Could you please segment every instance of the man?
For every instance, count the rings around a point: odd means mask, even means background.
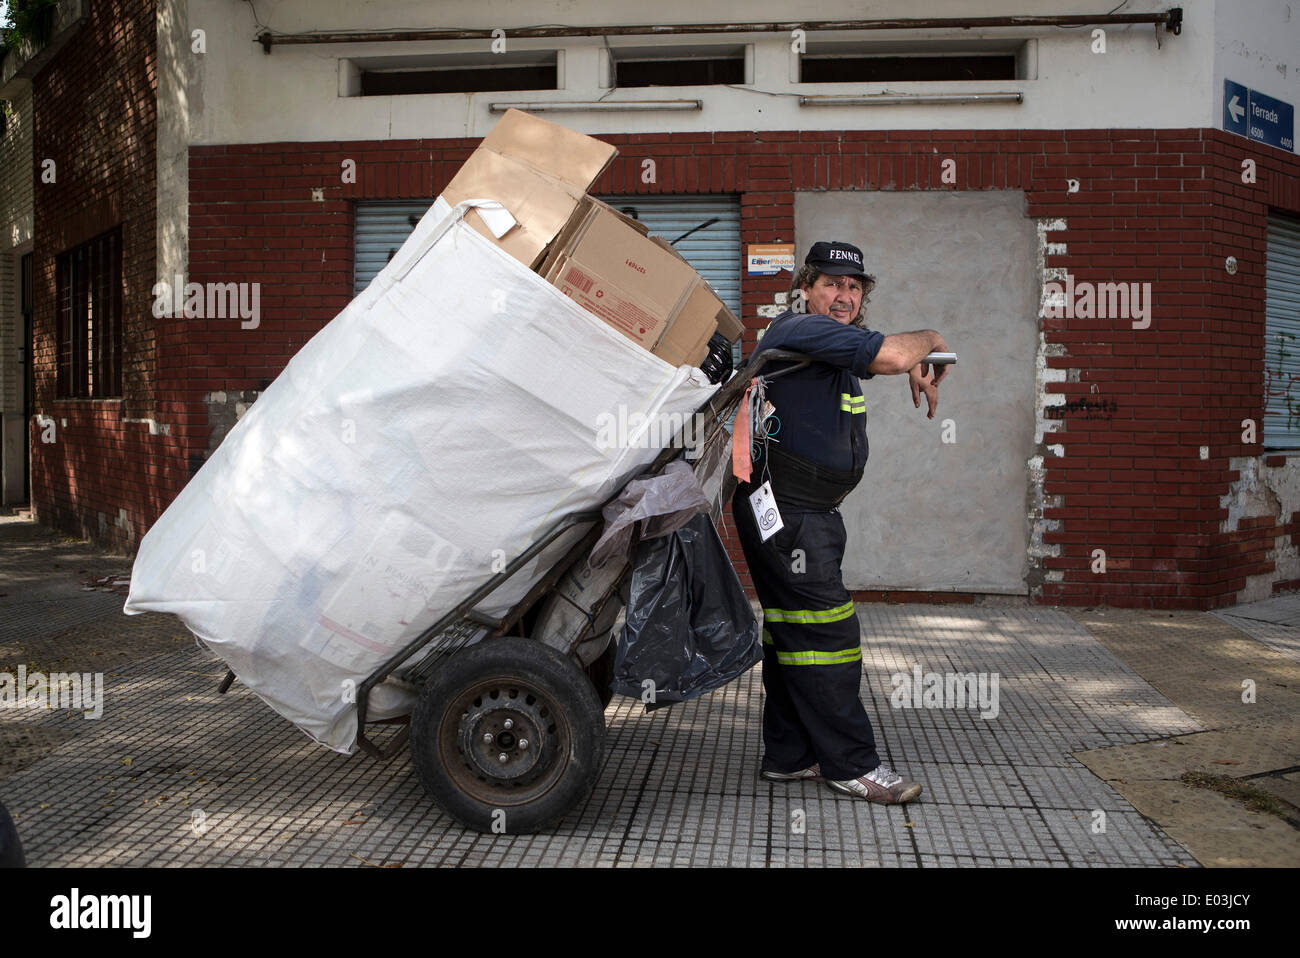
[[[791,295],[806,304],[804,315],[789,310],[770,325],[757,348],[801,352],[817,360],[809,368],[775,379],[766,390],[781,427],[755,464],[751,483],[740,483],[733,500],[733,513],[754,586],[764,610],[764,755],[761,776],[770,781],[823,780],[840,792],[891,805],[918,798],[922,786],[902,779],[880,761],[870,722],[858,696],[861,672],[860,630],[851,598],[842,582],[841,563],[846,543],[845,527],[837,507],[862,477],[869,452],[859,378],[907,373],[915,407],[924,393],[932,419],[938,404],[937,388],[948,367],[936,366],[932,377],[922,358],[932,351],[948,351],[943,338],[933,329],[885,336],[865,328],[865,302],[875,280],[866,274],[860,249],[843,242],[815,242],[791,285]],[[768,479],[784,526],[763,543],[749,497]]]

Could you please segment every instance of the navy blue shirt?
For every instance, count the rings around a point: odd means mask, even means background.
[[[846,472],[860,472],[868,458],[865,400],[859,380],[873,378],[868,369],[883,344],[884,334],[837,322],[828,316],[798,314],[788,311],[772,322],[759,342],[756,353],[775,348],[803,353],[818,360],[804,370],[775,379],[766,392],[781,428],[775,437],[782,449],[829,468]],[[789,363],[773,363],[764,373],[787,367]]]

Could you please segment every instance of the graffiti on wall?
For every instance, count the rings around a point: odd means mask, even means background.
[[[1287,363],[1295,354],[1288,348],[1297,337],[1293,334],[1279,331],[1267,350],[1265,360],[1265,387],[1266,405],[1274,412],[1279,423],[1284,409],[1286,417],[1285,428],[1289,430],[1300,424],[1300,393],[1296,389],[1296,384],[1300,379],[1300,372],[1286,373]]]
[[[1112,419],[1118,405],[1114,399],[1097,400],[1091,401],[1084,397],[1059,405],[1049,406],[1044,409],[1045,417],[1051,419],[1062,419],[1069,415],[1076,415],[1080,418],[1089,419]]]

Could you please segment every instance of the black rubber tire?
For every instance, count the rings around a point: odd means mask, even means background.
[[[12,818],[4,805],[0,803],[0,868],[21,868],[26,867],[21,841]]]
[[[578,664],[554,649],[525,638],[506,637],[489,640],[458,653],[441,665],[424,685],[412,716],[410,738],[413,761],[423,786],[433,801],[460,823],[480,832],[514,834],[534,833],[556,823],[591,794],[603,764],[606,733],[603,710],[593,684]],[[501,724],[504,717],[513,717],[516,736],[525,728],[533,729],[532,754],[513,745],[494,744],[475,749],[481,735],[495,734],[499,742],[508,737]],[[482,752],[495,752],[500,748],[509,749],[511,766],[498,768]],[[534,763],[513,778],[515,766],[530,761]]]
[[[606,650],[586,668],[586,674],[594,686],[600,702],[602,710],[608,707],[614,696],[612,684],[617,647],[617,641],[611,638]]]

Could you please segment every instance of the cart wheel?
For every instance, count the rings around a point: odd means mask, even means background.
[[[517,834],[538,831],[554,823],[590,795],[603,764],[605,738],[604,715],[592,683],[578,665],[554,649],[526,638],[508,637],[486,641],[450,657],[425,683],[411,720],[411,748],[416,769],[429,796],[460,823],[483,832]]]

